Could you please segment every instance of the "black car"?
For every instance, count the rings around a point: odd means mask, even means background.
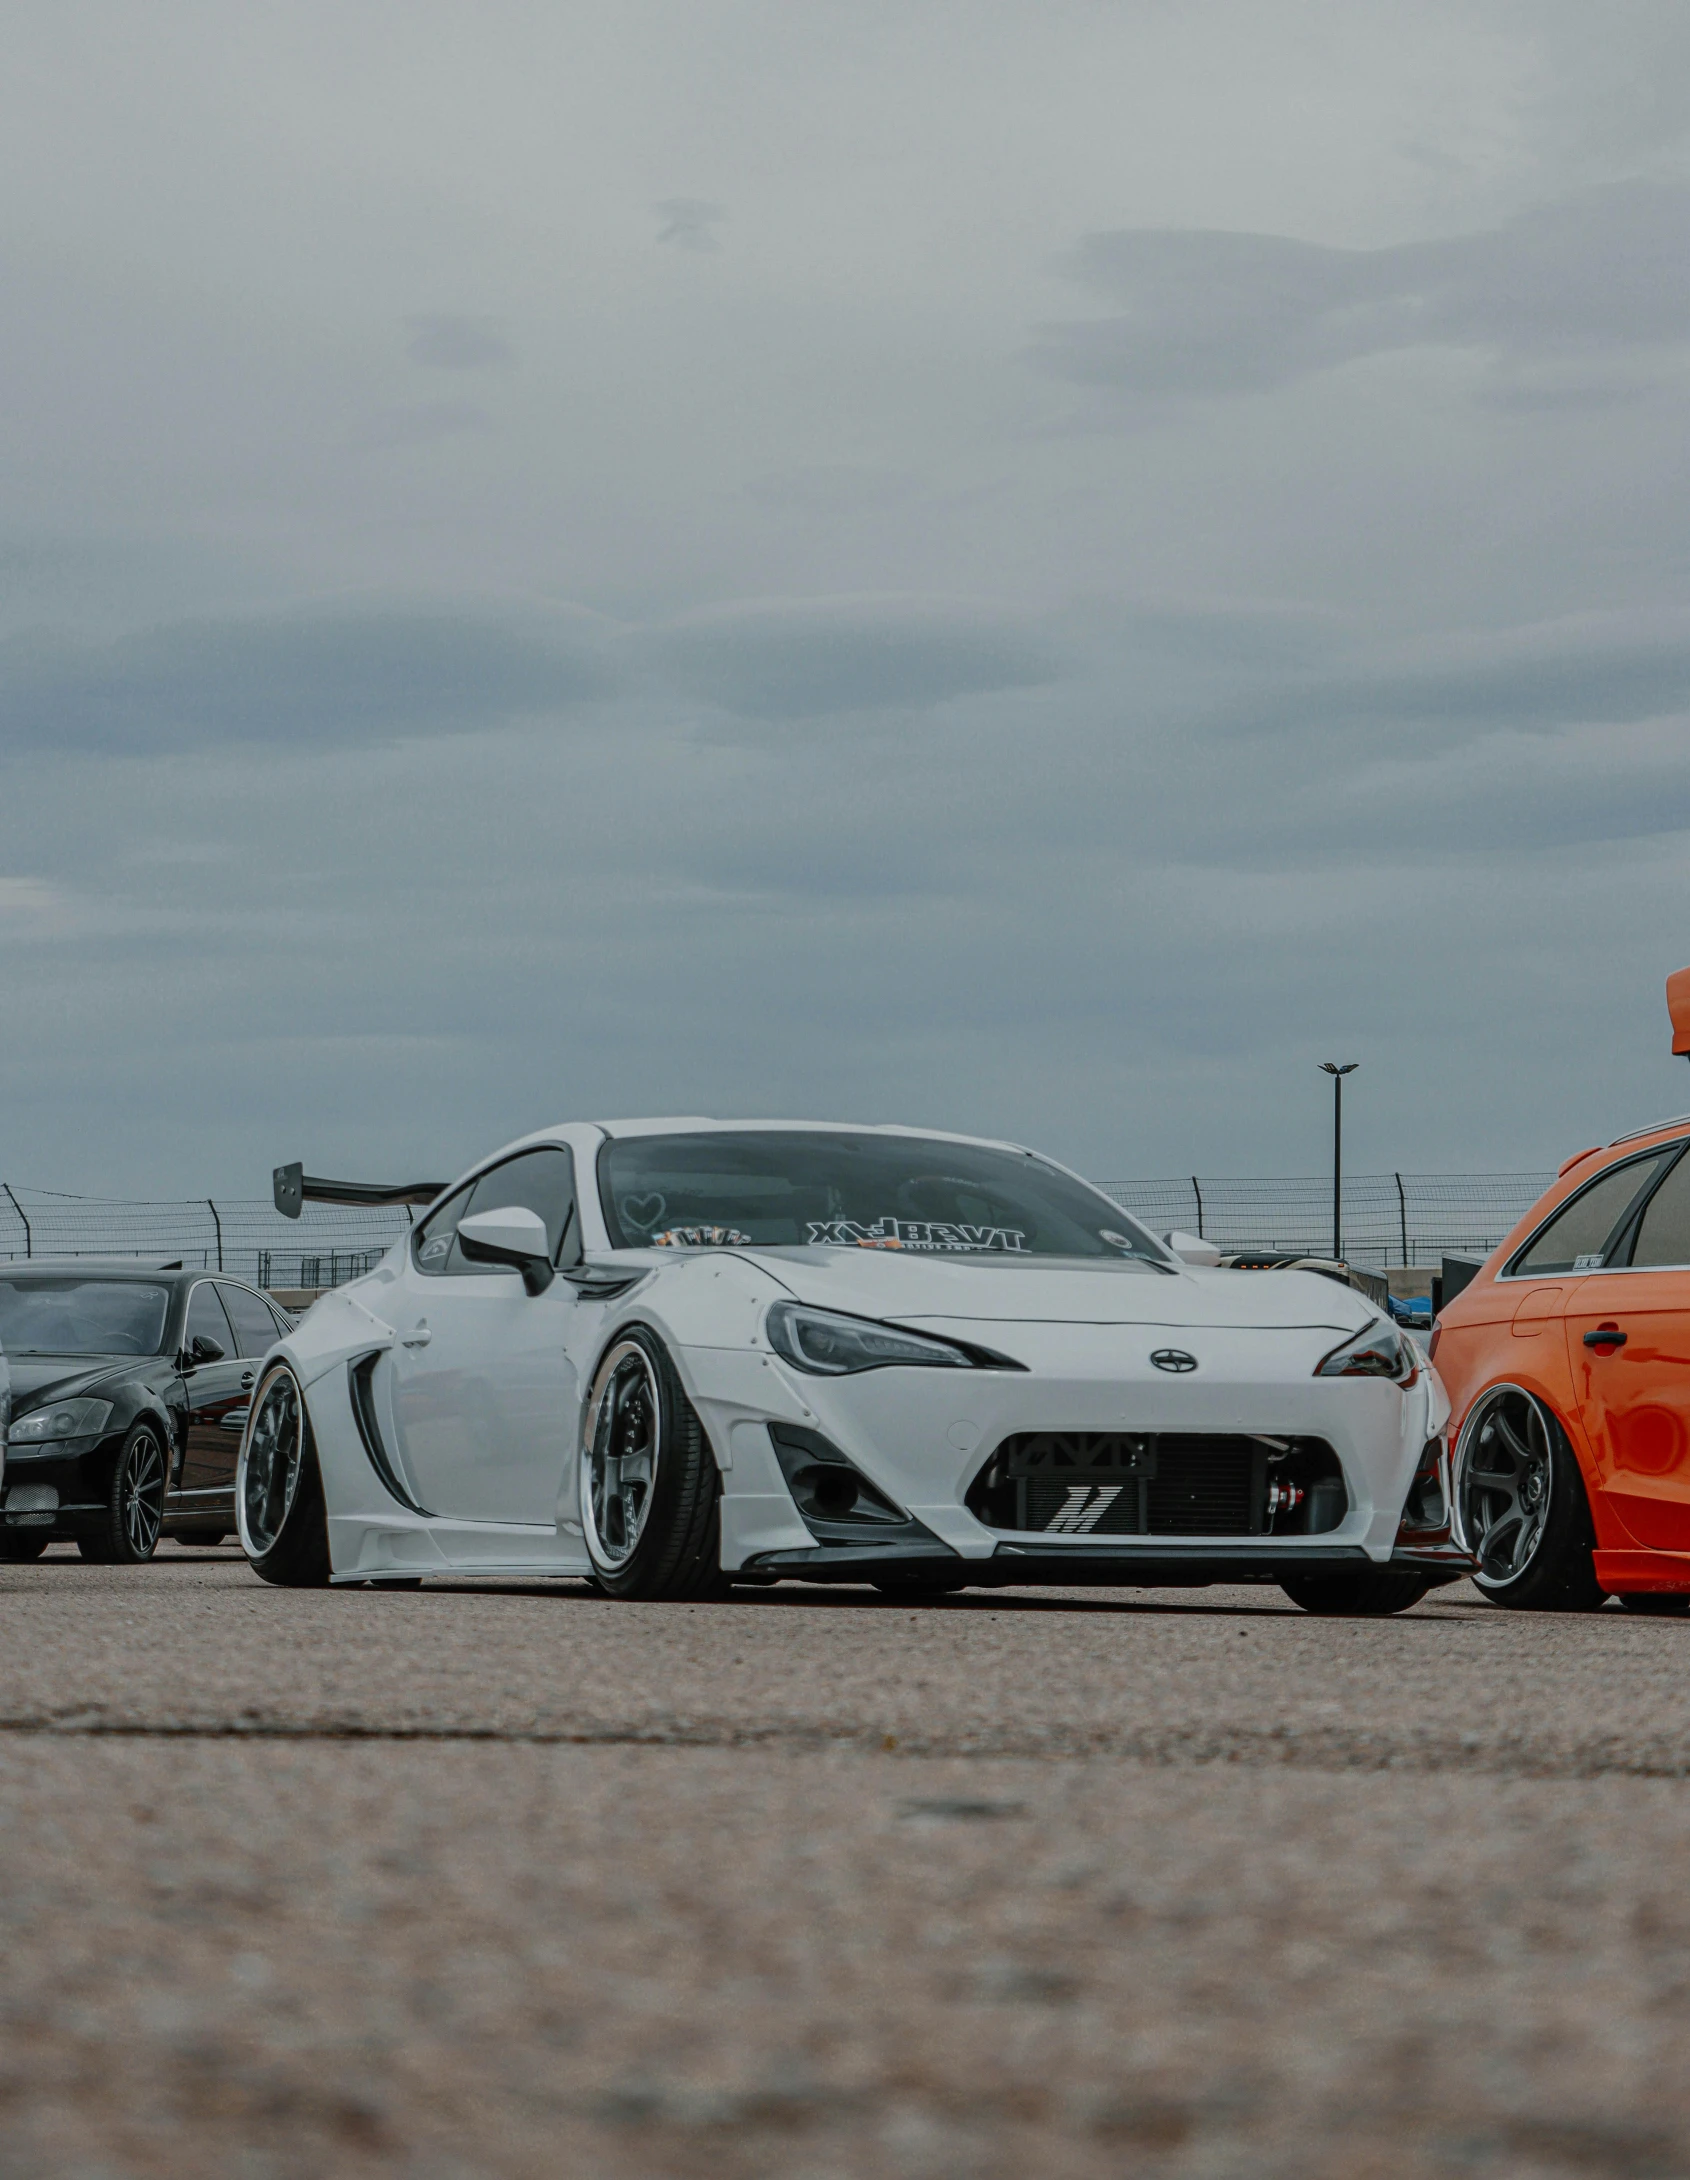
[[[232,1278],[179,1267],[84,1259],[0,1264],[0,1341],[11,1375],[12,1413],[0,1490],[0,1559],[36,1558],[54,1538],[73,1538],[88,1561],[132,1563],[150,1558],[162,1532],[189,1543],[215,1544],[234,1529],[235,1467],[258,1361],[292,1322],[258,1290]]]

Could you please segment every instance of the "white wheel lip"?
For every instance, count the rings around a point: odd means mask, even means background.
[[[625,1569],[644,1535],[655,1493],[655,1482],[663,1454],[661,1401],[654,1360],[643,1341],[625,1336],[616,1340],[602,1359],[595,1374],[584,1414],[578,1469],[578,1497],[583,1537],[591,1564],[598,1571],[613,1575]],[[657,1438],[653,1464],[653,1488],[642,1510],[639,1525],[632,1539],[619,1555],[610,1551],[598,1535],[592,1495],[593,1447],[601,1406],[622,1363],[637,1358],[650,1388]]]
[[[1478,1426],[1497,1396],[1516,1395],[1538,1409],[1551,1443],[1560,1426],[1553,1407],[1541,1395],[1513,1380],[1499,1380],[1485,1387],[1472,1401],[1461,1429],[1451,1464],[1452,1529],[1458,1543],[1477,1562],[1477,1543],[1470,1535],[1466,1515],[1466,1477]],[[1525,1565],[1503,1579],[1486,1576],[1476,1563],[1468,1578],[1488,1593],[1493,1593],[1520,1579],[1535,1563],[1547,1522],[1547,1512]]]
[[[292,1381],[300,1415],[302,1435],[306,1413],[303,1387],[291,1363],[282,1359],[266,1371],[254,1393],[238,1459],[235,1481],[235,1507],[237,1534],[244,1553],[252,1562],[264,1558],[275,1546],[291,1510],[298,1486],[300,1464],[296,1464],[295,1473],[281,1521],[269,1544],[261,1547],[253,1542],[246,1517],[246,1484],[253,1437],[264,1399],[278,1377],[285,1375]]]

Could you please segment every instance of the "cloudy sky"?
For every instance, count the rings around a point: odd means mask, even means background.
[[[1357,1168],[1527,1169],[1690,1102],[1690,1072],[1668,1058],[1662,978],[1690,958],[1690,19],[1679,0],[954,0],[336,0],[23,3],[8,10],[0,135],[0,1178],[79,1191],[262,1194],[277,1159],[377,1177],[459,1169],[487,1146],[561,1115],[665,1111],[902,1119],[1037,1141],[1101,1177],[1318,1171],[1328,1153],[1325,1057],[1360,1060],[1346,1113]]]

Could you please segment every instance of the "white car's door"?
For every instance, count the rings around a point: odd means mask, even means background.
[[[555,1525],[562,1491],[572,1512],[577,1378],[565,1345],[576,1290],[558,1279],[540,1295],[530,1297],[517,1271],[467,1262],[457,1241],[457,1223],[468,1213],[521,1205],[543,1218],[553,1261],[573,1235],[574,1185],[572,1155],[563,1147],[545,1147],[507,1159],[436,1209],[418,1228],[407,1256],[393,1357],[392,1404],[403,1463],[422,1503],[433,1513],[468,1520]]]

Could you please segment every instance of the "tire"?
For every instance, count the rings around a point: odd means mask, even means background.
[[[1500,1385],[1480,1397],[1463,1428],[1457,1450],[1455,1492],[1459,1530],[1481,1561],[1472,1580],[1487,1600],[1513,1609],[1583,1611],[1598,1609],[1606,1598],[1593,1569],[1594,1529],[1582,1474],[1566,1434],[1547,1404],[1517,1386]]]
[[[77,1539],[82,1558],[96,1564],[138,1565],[151,1559],[159,1541],[167,1482],[168,1458],[164,1433],[156,1423],[145,1418],[132,1427],[113,1466],[106,1500],[96,1530]]]
[[[236,1500],[240,1542],[255,1572],[267,1582],[286,1587],[319,1587],[328,1585],[331,1569],[321,1475],[306,1403],[292,1369],[283,1362],[268,1371],[253,1398],[252,1417],[237,1471]]]
[[[1690,1612],[1690,1595],[1681,1593],[1653,1592],[1624,1594],[1620,1598],[1620,1603],[1629,1612],[1643,1616],[1680,1617]]]
[[[223,1543],[228,1533],[225,1529],[205,1527],[179,1530],[173,1533],[173,1541],[183,1545],[206,1548],[214,1547]]]
[[[0,1528],[0,1562],[33,1562],[41,1557],[51,1539],[51,1529]]]
[[[623,1599],[680,1600],[725,1596],[728,1586],[719,1566],[719,1477],[712,1449],[661,1340],[644,1326],[632,1326],[619,1335],[598,1365],[587,1406],[579,1468],[582,1525],[593,1576],[607,1595]]]
[[[1417,1570],[1372,1565],[1349,1568],[1323,1569],[1281,1577],[1280,1588],[1303,1611],[1320,1616],[1376,1617],[1393,1615],[1411,1608],[1425,1596],[1433,1584]]]

